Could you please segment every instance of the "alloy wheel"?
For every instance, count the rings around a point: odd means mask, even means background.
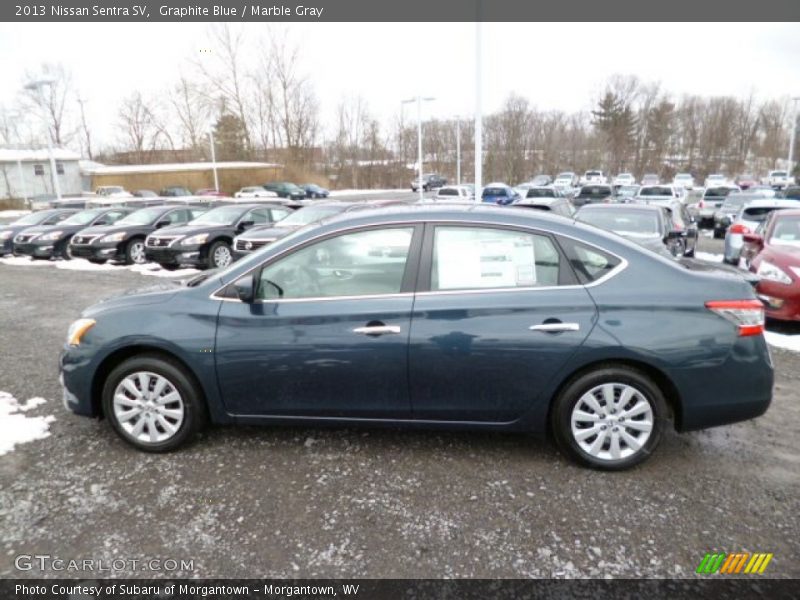
[[[130,253],[130,257],[134,264],[142,264],[146,262],[145,254],[145,250],[144,243],[140,241],[136,241],[131,244]]]
[[[214,250],[213,258],[215,266],[222,268],[227,266],[231,263],[232,257],[230,249],[226,246],[220,246]]]
[[[141,371],[129,374],[118,384],[114,392],[113,401],[114,416],[125,433],[138,442],[145,444],[157,444],[170,439],[178,432],[185,418],[185,407],[182,397],[175,385],[163,376],[152,372]]]

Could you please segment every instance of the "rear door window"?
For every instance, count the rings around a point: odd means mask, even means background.
[[[559,242],[566,253],[572,267],[580,282],[584,284],[588,284],[599,280],[609,274],[621,264],[621,259],[603,250],[569,238],[559,238]]]

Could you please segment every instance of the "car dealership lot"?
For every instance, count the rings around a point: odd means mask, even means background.
[[[126,447],[106,424],[71,416],[61,408],[56,362],[68,325],[88,304],[126,290],[159,282],[122,267],[76,272],[59,268],[0,264],[0,330],[4,334],[0,376],[0,389],[22,402],[37,396],[48,401],[25,413],[31,416],[55,416],[50,437],[24,444],[0,458],[0,575],[38,576],[37,571],[17,572],[13,565],[15,555],[43,553],[66,559],[193,559],[195,568],[182,574],[206,577],[261,575],[265,576],[470,577],[585,576],[690,576],[707,551],[773,552],[775,556],[766,573],[778,577],[799,576],[798,454],[795,435],[800,428],[800,353],[773,349],[776,371],[775,399],[766,415],[753,421],[680,436],[669,431],[656,454],[643,466],[623,473],[594,472],[572,466],[544,441],[525,435],[302,428],[214,428],[186,449],[169,455],[146,455]],[[699,251],[715,256],[722,252],[722,241],[701,237]],[[800,327],[779,326],[780,332],[800,335]],[[148,576],[150,572],[123,572],[110,574]],[[51,572],[51,576],[87,574]]]

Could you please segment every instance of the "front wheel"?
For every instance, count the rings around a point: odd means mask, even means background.
[[[73,257],[72,250],[70,245],[71,241],[71,237],[65,240],[56,251],[56,255],[64,260],[71,260]]]
[[[658,445],[666,422],[667,408],[663,394],[650,378],[637,370],[622,366],[611,366],[596,369],[573,380],[557,398],[553,407],[551,424],[554,437],[561,451],[580,464],[602,470],[621,470],[629,468],[647,459]]]
[[[134,264],[140,265],[146,263],[144,239],[136,238],[128,242],[125,249],[125,264],[129,265]]]
[[[148,452],[165,452],[175,449],[187,441],[191,435],[200,430],[207,420],[207,412],[200,390],[183,368],[177,362],[155,355],[142,355],[128,359],[112,370],[105,382],[102,393],[103,411],[115,431],[126,442],[140,450]]]
[[[217,241],[212,244],[209,250],[208,257],[208,268],[225,268],[233,262],[233,257],[230,245],[223,241]]]

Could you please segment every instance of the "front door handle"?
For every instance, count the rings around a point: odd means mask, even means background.
[[[529,329],[533,331],[538,331],[550,333],[555,333],[567,331],[579,331],[580,327],[578,323],[549,322],[551,323],[543,323],[538,325],[530,326]]]
[[[377,336],[387,334],[399,334],[401,330],[400,326],[384,325],[375,325],[369,326],[359,327],[352,330],[355,333],[371,336]]]

